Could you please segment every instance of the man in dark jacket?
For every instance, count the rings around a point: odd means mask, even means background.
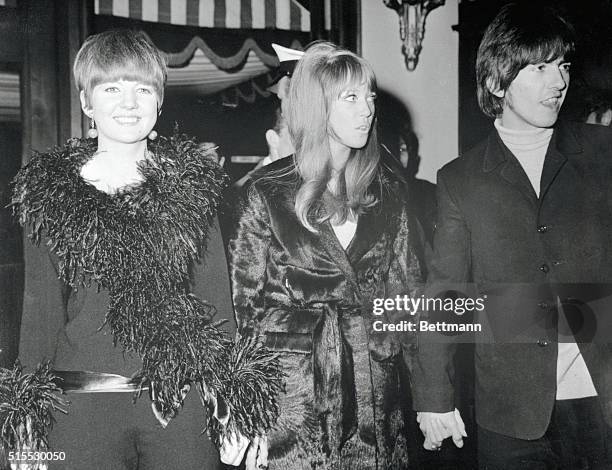
[[[611,304],[608,299],[612,277],[612,131],[603,127],[556,122],[569,84],[569,58],[574,48],[572,28],[553,10],[532,3],[527,7],[507,4],[488,27],[477,55],[478,99],[483,112],[495,118],[495,131],[483,143],[439,170],[437,187],[438,219],[426,298],[447,289],[449,284],[472,284],[485,307],[476,321],[486,325],[486,333],[475,335],[476,410],[479,464],[481,469],[612,468],[612,355],[609,348]],[[465,434],[454,403],[453,343],[446,336],[421,332],[414,382],[414,401],[427,449],[437,449],[448,436],[460,447]]]

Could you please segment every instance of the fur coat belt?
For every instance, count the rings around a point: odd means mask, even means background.
[[[345,334],[351,327],[351,320],[358,318],[366,322],[361,306],[340,304],[336,301],[315,301],[299,308],[289,309],[285,306],[273,310],[262,323],[266,345],[271,350],[311,354],[312,360],[314,395],[314,408],[324,422],[324,428],[330,430],[327,436],[337,438],[338,442],[329,442],[329,446],[338,449],[356,432],[358,424],[355,382],[352,351],[345,338]],[[396,356],[401,350],[398,342],[392,336],[376,337],[370,334],[368,344],[373,358],[381,362]],[[365,331],[371,331],[368,324]]]

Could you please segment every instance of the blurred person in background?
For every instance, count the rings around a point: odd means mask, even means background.
[[[254,173],[261,168],[280,159],[284,158],[293,154],[294,150],[288,128],[287,122],[282,113],[280,105],[275,112],[275,123],[273,128],[266,130],[265,137],[268,148],[268,155],[261,160],[255,167],[244,176],[235,182],[234,186],[238,188],[242,187],[247,181],[249,181]]]

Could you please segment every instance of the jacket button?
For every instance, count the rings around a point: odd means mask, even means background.
[[[548,273],[550,270],[549,266],[545,263],[541,265],[539,269],[544,273]]]
[[[537,227],[537,231],[540,233],[546,233],[548,230],[548,226],[546,225],[540,225]]]
[[[540,347],[545,347],[549,345],[549,342],[545,339],[541,339],[537,341],[537,345]]]

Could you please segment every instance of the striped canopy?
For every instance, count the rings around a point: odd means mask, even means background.
[[[268,96],[266,75],[278,66],[278,61],[271,47],[272,41],[299,49],[308,42],[310,27],[310,12],[298,0],[94,0],[95,24],[94,33],[116,27],[136,27],[144,30],[167,57],[169,66],[168,81],[169,91],[199,96],[214,94],[226,90],[224,99],[236,103],[242,100],[252,102],[258,95]],[[19,121],[19,74],[5,72],[0,74],[0,121]],[[329,29],[330,17],[330,0],[325,0],[325,25]],[[0,0],[0,7],[15,7],[18,0]],[[222,30],[228,30],[229,36],[223,34]]]
[[[0,74],[0,122],[5,121],[13,121],[17,122],[21,120],[20,111],[20,89],[19,82],[20,78],[18,72],[10,72],[2,71]]]
[[[110,15],[151,22],[211,28],[238,29],[274,29],[306,32],[310,32],[310,12],[295,0],[95,0],[95,13],[99,15]]]
[[[279,66],[279,62],[271,47],[272,42],[300,49],[310,40],[310,12],[304,5],[309,3],[302,0],[94,0],[94,31],[98,32],[119,27],[135,27],[146,32],[157,47],[166,55],[169,67],[168,76],[168,90],[198,96],[214,94],[227,89],[228,101],[236,103],[241,100],[252,101],[258,95],[266,96],[267,74]],[[324,0],[326,24],[329,10],[329,0]]]

